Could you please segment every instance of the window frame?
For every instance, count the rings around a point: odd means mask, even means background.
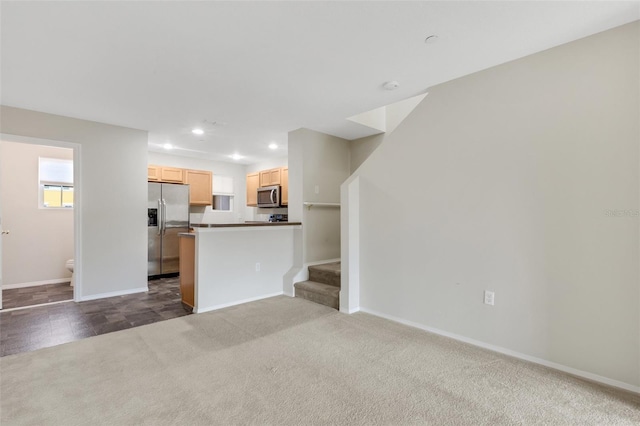
[[[73,174],[74,160],[70,159],[66,159],[45,157],[38,157],[38,208],[48,210],[57,210],[61,209],[68,210],[73,210],[75,207],[75,191],[73,179]],[[43,179],[43,164],[44,162],[70,165],[72,174],[70,183],[68,177],[59,174],[55,176],[66,180],[62,181]],[[45,205],[45,191],[46,187],[58,187],[60,194],[60,205],[52,206]],[[73,192],[71,205],[65,205],[64,198],[64,193],[70,190]]]

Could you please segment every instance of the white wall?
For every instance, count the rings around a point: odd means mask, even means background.
[[[303,224],[303,263],[337,258],[340,257],[340,209],[329,207],[302,208],[303,202],[340,203],[340,186],[349,176],[350,169],[349,160],[349,141],[308,129],[299,129],[289,133],[288,145],[289,149],[289,178],[290,198],[289,208],[291,212],[290,220],[301,220]]]
[[[242,222],[245,220],[246,192],[246,181],[245,166],[237,164],[209,160],[155,152],[149,151],[148,156],[149,164],[178,167],[179,168],[212,171],[214,182],[217,176],[228,176],[233,178],[234,188],[234,210],[229,212],[212,210],[211,206],[190,206],[190,223],[231,223]]]
[[[393,103],[385,107],[386,113],[386,134],[391,134],[397,127],[422,101],[427,95],[427,93],[419,95]]]
[[[245,166],[245,173],[248,174],[259,171],[264,170],[275,168],[283,167],[287,167],[288,163],[288,156],[283,156],[266,159],[262,161]]]
[[[385,132],[387,129],[386,123],[387,119],[386,114],[387,116],[386,106],[378,108],[347,118],[349,120],[357,123],[380,131]]]
[[[280,208],[259,208],[246,206],[246,200],[245,203],[245,216],[247,221],[268,221],[270,214],[288,214],[288,208],[284,207]],[[288,156],[282,156],[280,157],[270,158],[263,161],[245,166],[245,182],[246,180],[246,174],[254,173],[259,171],[288,166]],[[245,201],[246,199],[246,186],[245,188]]]
[[[73,153],[72,149],[0,141],[0,197],[3,202],[3,228],[10,230],[10,234],[2,238],[3,252],[2,262],[3,286],[18,284],[38,283],[53,281],[70,280],[71,274],[65,267],[65,262],[74,257],[74,225],[72,209],[39,208],[39,157],[73,160]]]
[[[375,135],[360,138],[355,140],[349,141],[350,155],[350,169],[351,173],[355,172],[360,165],[377,149],[387,136],[387,133]]]
[[[427,92],[386,106],[378,109],[384,111],[384,125],[385,133],[378,134],[360,138],[349,141],[350,153],[350,169],[351,173],[355,172],[357,169],[380,145],[413,111],[427,95]]]
[[[359,177],[360,308],[582,371],[640,390],[639,163],[639,50],[639,26],[637,22],[430,88],[429,95],[365,162],[352,179]],[[496,306],[483,305],[483,290],[495,291]],[[610,216],[608,210],[624,211]]]
[[[292,268],[294,260],[294,226],[263,227],[196,228],[196,266],[195,312],[199,313],[276,295],[283,293],[283,277]],[[258,262],[260,265],[259,272],[256,267]]]
[[[0,110],[1,133],[21,137],[40,138],[74,143],[80,145],[80,175],[75,184],[81,188],[75,194],[80,200],[81,236],[79,253],[76,257],[76,278],[81,298],[92,298],[117,293],[144,291],[147,287],[147,236],[146,215],[147,193],[147,132],[99,123],[10,107],[2,106]]]

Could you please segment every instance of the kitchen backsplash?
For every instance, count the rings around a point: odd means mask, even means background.
[[[190,211],[190,223],[206,224],[213,223],[241,223],[247,221],[259,221],[268,222],[271,214],[288,214],[288,208],[252,208],[248,210],[246,215],[236,211],[218,211],[212,210],[210,206],[205,207],[191,206]],[[243,207],[241,212],[246,212]]]

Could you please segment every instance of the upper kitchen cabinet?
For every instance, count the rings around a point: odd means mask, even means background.
[[[288,167],[281,169],[281,204],[284,205],[288,205]]]
[[[156,181],[172,183],[184,183],[184,178],[183,169],[172,167],[162,166],[148,165],[148,181]]]
[[[160,171],[161,181],[165,182],[184,183],[184,174],[182,169],[170,167],[162,167]]]
[[[281,168],[275,168],[273,169],[266,170],[259,172],[260,180],[260,187],[265,187],[275,185],[281,185]]]
[[[212,171],[190,170],[184,170],[184,183],[190,185],[189,197],[190,205],[199,205],[206,206],[212,204]]]
[[[260,185],[260,179],[261,173],[255,172],[257,173],[248,174],[246,177],[246,202],[247,206],[253,206],[253,207],[257,206],[257,190]]]
[[[159,181],[160,179],[160,168],[159,166],[149,165],[148,168],[148,181]]]
[[[259,171],[247,175],[246,179],[247,197],[247,206],[257,207],[257,192],[258,188],[277,185],[281,186],[281,205],[288,206],[288,167],[280,167],[282,168],[277,168]]]
[[[184,169],[173,167],[152,165],[148,165],[148,181],[153,181],[170,183],[185,184],[190,185],[189,197],[190,205],[196,205],[207,206],[212,204],[212,172],[208,171]]]
[[[173,183],[183,183],[184,177],[182,169],[173,167],[162,166],[152,165],[148,165],[148,181],[153,181]]]

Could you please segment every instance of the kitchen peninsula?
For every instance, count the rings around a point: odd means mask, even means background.
[[[194,307],[194,313],[201,313],[285,293],[290,294],[286,277],[295,273],[294,242],[302,230],[301,222],[247,222],[245,223],[213,224],[192,224],[194,232],[180,234],[180,284],[184,302]]]

